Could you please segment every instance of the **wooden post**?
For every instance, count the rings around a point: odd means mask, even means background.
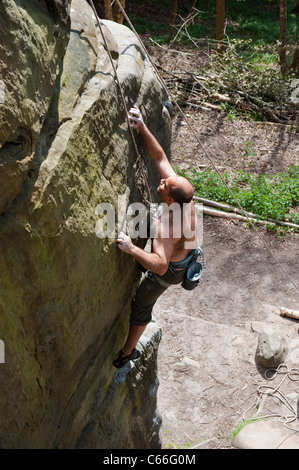
[[[292,61],[291,67],[294,72],[298,74],[299,72],[299,46],[298,42],[299,38],[299,0],[298,0],[295,6],[291,12],[292,13],[296,14],[297,24],[297,46],[296,46]]]
[[[285,74],[288,68],[286,56],[287,36],[287,0],[280,0],[280,45],[279,49],[280,63],[281,73]]]
[[[105,19],[109,20],[113,20],[113,16],[112,12],[111,1],[109,0],[105,0],[104,4],[105,10]]]
[[[225,0],[217,0],[216,9],[217,10],[216,15],[216,32],[217,50],[220,52],[224,51],[223,50],[223,45],[225,26]]]
[[[285,308],[280,308],[280,315],[284,317],[285,317],[293,318],[299,320],[299,312],[291,309]]]
[[[118,23],[123,24],[124,16],[118,5],[119,4],[115,1],[113,5],[113,11],[112,9],[113,15],[113,20]],[[123,8],[124,10],[125,8],[125,0],[119,0],[120,3]]]
[[[174,0],[173,2],[172,19],[169,31],[168,38],[168,42],[171,40],[176,21],[178,6],[178,0]]]

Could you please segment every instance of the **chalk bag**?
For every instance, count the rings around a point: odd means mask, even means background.
[[[203,265],[199,262],[195,262],[188,268],[183,282],[181,284],[184,289],[188,290],[192,290],[199,284],[200,278],[202,275],[203,269]]]

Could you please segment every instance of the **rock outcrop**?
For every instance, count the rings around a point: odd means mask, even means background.
[[[133,147],[110,61],[92,10],[86,0],[3,0],[0,5],[0,77],[4,92],[0,108],[0,239],[1,247],[0,270],[1,286],[0,309],[0,337],[5,346],[5,363],[0,365],[0,447],[8,448],[160,448],[159,432],[161,421],[156,402],[157,378],[156,355],[161,333],[155,321],[149,325],[140,345],[143,352],[141,359],[117,372],[112,363],[115,354],[122,345],[127,333],[130,303],[138,275],[136,260],[117,249],[113,238],[98,238],[94,232],[98,219],[96,208],[102,201],[113,204],[117,213],[119,195],[126,204],[144,200],[146,190]],[[103,27],[128,106],[138,104],[150,128],[169,153],[170,119],[164,104],[166,96],[135,35],[127,27],[103,20]],[[157,184],[157,175],[150,160],[144,157],[144,167],[154,195]],[[134,241],[141,246],[145,246],[145,239]]]
[[[266,368],[275,368],[284,362],[287,356],[288,352],[288,347],[286,339],[280,332],[276,331],[271,328],[267,328],[260,332],[258,338],[258,342],[255,355],[255,361],[258,366]]]

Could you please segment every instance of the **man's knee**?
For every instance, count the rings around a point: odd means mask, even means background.
[[[130,323],[140,326],[144,326],[151,322],[152,316],[152,307],[139,309],[134,306],[134,301],[132,301],[132,305],[130,319]]]

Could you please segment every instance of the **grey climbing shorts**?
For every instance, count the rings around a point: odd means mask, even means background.
[[[170,285],[181,283],[184,279],[187,267],[181,268],[174,268],[172,264],[163,276],[159,276],[149,271],[143,274],[138,288],[131,304],[131,311],[130,322],[136,325],[143,326],[147,324],[151,321],[153,308],[157,300],[163,292],[165,292]]]

